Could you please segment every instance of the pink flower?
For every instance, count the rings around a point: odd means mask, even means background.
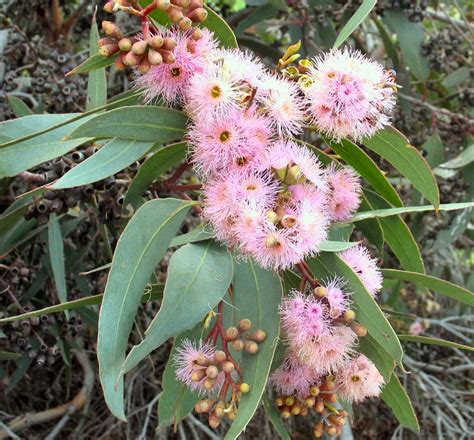
[[[219,118],[227,116],[232,111],[238,109],[243,97],[243,91],[240,83],[218,66],[209,64],[208,68],[200,72],[196,72],[191,78],[189,82],[189,86],[186,91],[186,110],[190,117],[198,121],[204,122],[209,120],[213,117]]]
[[[348,327],[344,326],[333,326],[331,331],[309,341],[305,344],[295,348],[295,352],[301,361],[313,369],[316,373],[321,374],[331,373],[337,370],[347,363],[348,359],[352,356],[355,342],[357,338],[353,331]]]
[[[210,343],[200,341],[198,346],[187,338],[177,350],[174,359],[176,367],[176,375],[177,379],[183,382],[192,390],[205,394],[212,394],[219,391],[225,379],[224,373],[220,372],[216,379],[216,382],[211,390],[207,390],[204,386],[204,381],[206,380],[205,371],[207,367],[213,359],[216,351],[216,347]]]
[[[259,59],[249,52],[236,49],[221,49],[214,52],[212,58],[214,63],[226,72],[236,81],[245,83],[247,87],[254,88],[258,86],[258,82],[265,72],[265,68],[263,64]]]
[[[289,81],[266,73],[261,80],[257,88],[257,93],[255,99],[261,106],[263,110],[271,120],[280,135],[294,135],[299,134],[302,130],[304,115],[303,106],[297,86]]]
[[[417,320],[410,325],[409,332],[410,334],[415,336],[419,335],[424,332],[424,327],[422,322],[418,320]]]
[[[361,199],[361,189],[359,177],[351,168],[346,168],[338,169],[334,166],[330,166],[327,171],[328,179],[331,189],[330,205],[331,215],[331,219],[334,221],[345,221],[350,219],[352,214],[358,209]]]
[[[341,368],[336,374],[336,391],[341,398],[350,402],[359,402],[368,397],[376,397],[380,394],[381,388],[384,382],[383,378],[373,363],[365,355],[360,355]]]
[[[290,184],[300,183],[308,180],[322,190],[327,189],[327,183],[320,163],[316,156],[306,148],[294,142],[290,141],[279,140],[270,146],[265,158],[265,163],[274,170],[284,170],[282,178]]]
[[[349,309],[349,301],[348,297],[349,295],[344,289],[345,282],[340,278],[337,277],[325,283],[326,291],[327,291],[326,296],[330,306],[330,314],[332,318],[336,318],[340,317],[343,313]]]
[[[276,389],[279,394],[286,396],[290,396],[295,395],[303,400],[309,396],[311,387],[320,383],[320,378],[313,370],[306,365],[302,364],[294,354],[290,352],[281,366],[270,376],[269,381]]]
[[[379,130],[389,123],[389,116],[395,104],[394,92],[396,88],[395,79],[392,73],[384,70],[380,64],[367,58],[359,52],[349,49],[334,50],[313,60],[314,65],[308,74],[311,85],[305,89],[309,107],[309,111],[313,119],[313,123],[324,133],[336,140],[349,137],[355,140],[360,140],[366,136],[372,136]]]
[[[270,133],[264,118],[241,110],[234,109],[222,116],[215,116],[207,120],[198,119],[189,130],[190,143],[193,147],[193,159],[196,169],[202,174],[207,176],[220,171],[227,172],[231,169],[238,169],[243,171],[249,168],[257,168],[265,151]]]
[[[145,90],[145,100],[149,102],[158,98],[163,98],[167,103],[172,104],[181,103],[183,100],[191,79],[195,73],[203,72],[206,68],[209,62],[207,57],[216,47],[216,43],[211,33],[207,31],[203,33],[202,41],[199,44],[199,48],[195,53],[191,53],[187,46],[190,39],[191,32],[183,32],[176,28],[172,28],[163,36],[173,38],[177,41],[177,45],[173,52],[176,59],[174,63],[169,64],[163,63],[157,66],[153,66],[146,74],[139,76],[136,80],[136,86]]]
[[[343,259],[345,263],[353,269],[359,277],[367,290],[374,298],[382,287],[383,280],[382,275],[375,259],[371,257],[370,253],[366,247],[359,245],[346,250],[340,253],[339,256]]]

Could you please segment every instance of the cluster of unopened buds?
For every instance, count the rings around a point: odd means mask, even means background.
[[[157,9],[165,13],[172,22],[176,24],[176,29],[186,33],[187,49],[192,53],[197,42],[202,36],[202,31],[197,28],[193,28],[193,24],[205,21],[208,14],[204,7],[203,0],[154,0],[146,8],[142,8],[137,1],[119,0],[106,2],[104,10],[111,13],[118,11],[123,11],[140,17],[142,21],[142,32],[133,36],[126,36],[115,22],[107,21],[102,21],[102,28],[107,36],[99,40],[99,54],[108,57],[120,53],[115,63],[116,68],[122,70],[128,67],[137,68],[139,73],[144,74],[148,72],[152,66],[157,66],[163,63],[172,64],[177,60],[174,51],[179,43],[170,32],[156,27],[149,19],[149,14]]]
[[[244,351],[251,355],[258,353],[260,344],[266,340],[266,332],[262,330],[251,331],[252,324],[249,319],[241,319],[237,327],[224,328],[222,322],[223,317],[221,305],[217,322],[204,341],[200,341],[198,345],[186,339],[178,349],[174,359],[176,367],[176,377],[194,391],[198,392],[206,397],[198,401],[195,406],[195,412],[209,414],[208,419],[209,425],[213,428],[217,428],[224,417],[231,421],[235,419],[242,394],[250,393],[250,386],[243,381],[243,373],[241,367],[234,358],[229,349],[229,343],[236,352]],[[222,350],[217,349],[217,341],[220,337],[222,345]]]

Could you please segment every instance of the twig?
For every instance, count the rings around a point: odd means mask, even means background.
[[[143,426],[142,430],[140,434],[137,438],[137,440],[146,440],[147,438],[146,434],[151,414],[153,408],[155,404],[159,399],[161,397],[162,393],[158,393],[153,399],[150,403],[146,406],[147,410],[145,421],[143,422]]]
[[[221,437],[217,436],[214,432],[191,414],[190,414],[187,419],[187,420],[209,436],[212,440],[221,440]]]

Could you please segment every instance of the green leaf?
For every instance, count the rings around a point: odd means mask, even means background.
[[[391,37],[388,33],[387,29],[383,24],[378,18],[372,17],[373,20],[378,30],[385,47],[385,49],[390,60],[392,60],[394,66],[398,71],[400,64],[400,60],[396,49]]]
[[[359,146],[348,140],[343,140],[339,143],[333,142],[328,142],[335,152],[350,165],[388,202],[397,207],[402,207],[403,204],[398,194],[386,177],[376,164]]]
[[[383,276],[387,278],[411,282],[418,286],[423,286],[444,295],[471,306],[474,306],[474,294],[468,290],[444,280],[428,275],[412,272],[390,269],[382,269]]]
[[[392,127],[388,127],[376,133],[373,137],[364,139],[363,143],[370,149],[389,162],[404,176],[411,181],[415,188],[419,190],[431,203],[437,207],[440,201],[438,187],[433,173],[428,164],[419,151],[409,144],[408,140],[398,131]]]
[[[371,218],[379,218],[388,217],[401,214],[408,213],[423,212],[436,210],[435,206],[429,205],[425,205],[423,206],[413,206],[409,207],[397,208],[380,209],[372,211],[355,213],[350,221],[352,222],[356,222]],[[437,211],[448,211],[465,209],[474,207],[474,202],[461,202],[463,203],[457,203],[445,204],[439,205]]]
[[[396,362],[401,365],[403,353],[400,343],[393,329],[390,325],[385,316],[373,298],[365,288],[358,276],[337,254],[329,253],[321,253],[318,257],[308,261],[309,265],[319,278],[331,278],[337,275],[341,276],[347,283],[348,290],[352,292],[351,299],[353,300],[358,320],[368,329],[368,332],[377,343],[386,350]]]
[[[446,76],[442,81],[442,85],[447,88],[454,88],[470,80],[470,71],[469,67],[465,66],[454,71]]]
[[[19,353],[12,352],[0,351],[0,360],[4,361],[9,360],[17,360],[21,358],[21,354]]]
[[[142,196],[146,189],[165,172],[186,158],[188,148],[186,142],[180,142],[165,147],[161,149],[143,163],[136,174],[131,183],[126,194],[123,206],[126,208],[131,204],[134,209],[140,205]]]
[[[143,291],[158,263],[164,255],[169,243],[176,233],[194,202],[171,199],[154,199],[141,207],[127,225],[118,242],[107,281],[99,317],[98,346],[99,373],[105,399],[111,412],[121,420],[126,420],[123,405],[123,378],[119,378],[121,364],[124,360],[130,334]]]
[[[170,243],[170,247],[181,246],[185,244],[198,242],[208,240],[214,238],[215,234],[210,229],[207,225],[201,224],[196,227],[188,233],[176,236]]]
[[[201,325],[197,325],[192,329],[180,334],[175,340],[162,377],[162,387],[163,391],[158,403],[158,420],[160,428],[179,422],[191,412],[200,397],[198,393],[194,393],[186,386],[181,382],[176,379],[176,366],[174,360],[174,356],[184,340],[188,339],[194,341],[198,344],[202,331]]]
[[[275,429],[279,435],[281,439],[286,440],[291,440],[291,436],[288,432],[280,414],[273,403],[270,400],[267,394],[264,393],[262,400],[267,414]]]
[[[373,245],[377,247],[378,250],[382,255],[385,241],[384,232],[379,218],[370,218],[365,220],[364,220],[357,223],[357,227],[362,233]],[[371,205],[369,203],[365,194],[365,192],[362,196],[361,203],[359,210],[362,211],[368,211],[372,209]]]
[[[279,9],[267,3],[254,9],[251,13],[241,20],[235,30],[235,33],[240,37],[245,31],[247,29],[265,20],[275,17],[279,13]]]
[[[33,114],[33,111],[26,105],[24,101],[12,95],[7,94],[6,96],[7,96],[8,103],[15,116],[18,118],[31,115]]]
[[[419,433],[419,426],[417,418],[410,400],[398,377],[393,373],[390,380],[383,388],[381,396],[384,401],[392,410],[397,419],[402,425]]]
[[[265,341],[259,345],[259,352],[255,355],[242,352],[242,369],[244,373],[243,381],[250,385],[250,392],[242,396],[236,417],[225,437],[226,440],[235,439],[240,435],[252,418],[260,402],[264,391],[279,337],[280,327],[278,309],[283,294],[281,281],[277,273],[264,270],[250,260],[236,264],[234,282],[235,305],[240,319],[245,318],[250,319],[254,329],[263,329],[268,333]]]
[[[154,145],[153,142],[144,142],[126,139],[114,138],[102,147],[93,155],[73,168],[50,186],[53,189],[60,189],[76,187],[99,181],[120,171],[139,159]]]
[[[60,302],[63,303],[67,301],[67,295],[66,276],[64,256],[64,247],[62,234],[57,215],[53,213],[49,216],[48,233],[48,248],[52,271],[57,292]],[[67,311],[65,311],[66,317],[70,317]]]
[[[474,215],[474,210],[471,208],[465,210],[456,216],[453,220],[449,228],[449,229],[440,231],[437,235],[435,242],[430,250],[440,250],[445,248],[452,244],[466,229],[469,225]]]
[[[86,110],[91,110],[105,105],[107,101],[107,87],[105,67],[90,72],[88,76],[88,84],[86,106]],[[95,15],[94,13],[93,20],[90,32],[89,49],[90,56],[97,54],[99,50],[98,42],[100,37],[96,21]]]
[[[389,380],[392,373],[395,367],[395,363],[393,359],[378,342],[375,341],[373,337],[369,333],[365,337],[359,338],[358,343],[359,341],[358,351],[364,354],[369,358],[370,358],[377,368],[380,373],[384,378],[385,382]]]
[[[430,71],[428,61],[422,54],[422,46],[425,36],[422,24],[409,21],[407,16],[401,8],[393,8],[384,12],[384,22],[397,34],[397,38],[399,42],[403,58],[411,73],[418,79],[423,81],[428,79]]]
[[[183,136],[186,125],[187,118],[182,112],[165,107],[145,106],[129,106],[116,109],[97,115],[80,126],[71,134],[71,138],[84,137],[96,137],[100,138],[115,137],[144,141],[157,142],[165,142],[177,139]]]
[[[462,168],[468,165],[474,161],[474,143],[461,152],[458,156],[438,166],[441,168],[448,169],[457,169]]]
[[[141,343],[133,347],[122,365],[121,374],[125,374],[149,354],[171,337],[191,327],[204,318],[205,314],[214,308],[220,300],[224,297],[231,282],[233,274],[233,266],[232,259],[226,248],[222,247],[213,241],[209,242],[188,244],[177,250],[170,259],[163,301],[159,311],[145,332],[145,337]]]
[[[420,250],[416,241],[410,229],[400,216],[391,216],[387,217],[381,217],[378,219],[382,227],[385,240],[396,256],[404,269],[416,272],[425,273],[424,265]],[[366,191],[365,194],[371,209],[387,208],[390,206],[383,199],[376,194]]]
[[[438,338],[422,336],[417,336],[409,334],[399,334],[398,336],[401,341],[414,342],[429,345],[443,346],[445,347],[456,348],[469,351],[474,351],[474,347]]]
[[[319,249],[322,252],[340,252],[346,250],[355,246],[359,243],[356,242],[336,241],[325,241],[320,244]]]
[[[351,35],[364,20],[375,6],[377,2],[376,0],[364,0],[360,6],[355,12],[340,32],[334,44],[333,48],[338,48]]]
[[[426,159],[429,164],[433,169],[444,162],[444,145],[441,138],[437,132],[429,137],[423,145],[422,148],[427,154]]]
[[[0,324],[16,321],[29,319],[33,317],[37,317],[67,310],[71,310],[101,304],[103,298],[103,294],[98,294],[70,301],[36,310],[19,315],[14,316],[10,316],[6,318],[0,319]],[[164,285],[152,285],[146,288],[147,292],[141,296],[141,302],[144,303],[154,300],[158,300],[162,298]]]
[[[237,40],[234,33],[225,20],[221,17],[215,12],[207,6],[204,7],[208,13],[208,17],[201,25],[214,32],[214,35],[217,39],[222,47],[231,49],[234,48],[238,48]]]
[[[98,54],[93,55],[65,75],[68,76],[75,74],[81,73],[85,73],[105,68],[111,65],[115,62],[119,55],[119,52],[108,57]]]

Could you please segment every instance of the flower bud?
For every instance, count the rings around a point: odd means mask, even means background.
[[[234,341],[239,335],[239,330],[235,327],[230,327],[226,329],[225,335],[227,340],[230,341]]]
[[[249,353],[250,354],[255,354],[259,351],[259,347],[257,343],[253,341],[247,341],[244,343],[245,349],[245,351]]]
[[[164,40],[162,36],[160,35],[155,35],[148,40],[148,44],[154,49],[159,49],[162,47]]]
[[[251,329],[252,324],[250,320],[248,319],[242,319],[239,321],[238,328],[241,333],[242,333],[247,331]]]
[[[258,343],[264,342],[267,336],[266,332],[262,330],[257,330],[247,335],[246,339],[250,341],[254,341]]]
[[[280,396],[275,399],[275,404],[279,407],[284,405],[284,398],[281,396]]]
[[[276,212],[270,210],[268,211],[267,211],[265,215],[267,220],[274,224],[277,224],[279,220],[278,215]]]
[[[184,8],[183,9],[187,8],[190,4],[191,0],[171,0],[171,4],[180,8]]]
[[[118,40],[122,38],[123,38],[123,34],[115,23],[108,21],[103,21],[102,24],[102,28],[106,34],[108,36],[113,37]]]
[[[238,339],[234,341],[233,341],[232,345],[233,345],[234,350],[238,351],[242,351],[244,347],[244,342],[242,340]]]
[[[215,413],[217,417],[223,417],[225,414],[225,403],[223,400],[219,400],[216,405],[215,408]]]
[[[133,67],[137,65],[140,61],[140,57],[139,57],[132,52],[130,51],[124,56],[123,61],[124,64],[129,67]]]
[[[311,386],[310,389],[310,395],[314,397],[318,396],[320,392],[319,388],[316,386]]]
[[[234,364],[232,362],[228,361],[221,363],[221,368],[224,372],[229,374],[233,372],[235,368]]]
[[[317,422],[319,423],[315,424],[313,431],[314,436],[317,438],[319,438],[323,436],[324,432],[324,426],[323,422]]]
[[[203,8],[204,6],[204,1],[202,0],[191,0],[189,5],[187,9],[188,13],[198,8]]]
[[[291,411],[289,407],[288,406],[284,406],[282,409],[280,414],[282,418],[286,419],[290,418],[291,415]]]
[[[214,429],[218,427],[221,423],[221,419],[214,413],[212,413],[209,417],[208,422],[210,427]]]
[[[203,385],[205,389],[209,391],[210,390],[215,386],[216,380],[214,379],[206,378],[204,381]]]
[[[343,317],[346,322],[352,322],[354,321],[356,317],[356,313],[352,310],[348,310],[344,312]]]
[[[208,399],[204,399],[199,401],[198,401],[195,406],[195,411],[198,413],[202,413],[210,411],[210,410],[212,406],[212,402]]]
[[[355,321],[351,323],[351,328],[354,333],[359,337],[363,337],[367,335],[367,328],[361,324]]]
[[[291,165],[293,166],[289,167],[288,172],[286,178],[284,182],[289,185],[291,185],[303,183],[306,181],[306,177],[303,175],[301,170],[299,166],[297,165]]]
[[[183,19],[179,21],[178,25],[181,30],[184,31],[190,30],[192,26],[192,22],[190,18],[186,17],[183,18]]]
[[[227,419],[231,421],[236,420],[234,419],[238,416],[237,415],[235,411],[231,411],[227,413],[226,414]]]
[[[322,395],[323,399],[327,402],[332,403],[336,403],[338,399],[337,400],[337,395],[334,393],[326,393]]]
[[[138,69],[141,74],[145,74],[150,70],[151,66],[150,62],[149,61],[146,57],[144,57],[138,66]],[[118,204],[123,204],[124,198],[121,198],[123,199],[118,199],[122,201],[121,203]]]
[[[206,374],[205,370],[201,369],[193,371],[193,372],[191,376],[191,380],[194,382],[198,382],[202,380],[205,376]]]
[[[164,50],[160,50],[160,54],[162,55],[163,61],[163,62],[167,64],[171,64],[175,62],[176,61],[176,57],[175,56],[172,52]]]
[[[219,364],[225,361],[226,361],[227,357],[224,351],[218,350],[217,350],[214,355],[214,362],[217,364]]]
[[[314,289],[314,294],[315,298],[320,299],[321,299],[327,296],[327,289],[323,286],[319,286]]]
[[[119,46],[115,43],[107,43],[100,47],[99,52],[99,54],[103,56],[108,57],[119,51]]]
[[[119,71],[121,71],[125,70],[126,67],[123,61],[124,56],[120,56],[115,62],[114,64],[116,69]]]
[[[197,8],[195,9],[189,13],[187,17],[193,22],[200,23],[204,22],[207,18],[208,16],[208,12],[203,8]]]
[[[132,42],[130,38],[122,38],[118,43],[119,48],[121,51],[128,52],[132,47]]]
[[[164,38],[163,41],[161,48],[162,50],[171,51],[175,49],[177,45],[177,43],[175,39],[170,37],[166,37],[168,38]]]
[[[316,402],[316,399],[313,397],[307,397],[309,398],[305,399],[305,404],[309,407],[313,407]]]
[[[142,55],[146,52],[148,45],[146,41],[141,40],[136,42],[132,45],[132,49],[131,49],[134,54],[137,55],[141,56]]]
[[[149,49],[148,54],[148,60],[151,65],[159,65],[163,62],[163,58],[161,54],[157,51],[153,49]]]
[[[291,407],[295,402],[295,398],[292,396],[287,396],[285,399],[285,405],[288,405],[286,406]]]
[[[197,365],[202,366],[207,366],[209,365],[209,361],[207,357],[202,354],[199,354],[195,362]]]
[[[314,407],[316,411],[316,412],[321,413],[324,411],[324,401],[320,398],[318,398]]]
[[[103,10],[108,13],[113,13],[114,11],[115,3],[113,1],[109,1],[104,5]]]
[[[244,394],[246,394],[250,392],[250,386],[246,383],[241,383],[239,387],[240,392]]]
[[[201,29],[197,28],[195,28],[192,33],[191,38],[196,41],[197,41],[202,38],[203,34]]]
[[[216,366],[212,365],[208,366],[205,373],[207,377],[211,379],[215,379],[218,376],[219,372],[218,368]]]
[[[301,412],[301,407],[299,403],[297,401],[291,408],[291,414],[294,415],[299,415]]]
[[[171,5],[166,11],[166,12],[170,19],[173,23],[177,23],[182,20],[184,16],[181,9],[175,6]]]
[[[328,426],[330,425],[326,426],[326,433],[330,436],[334,436],[336,434],[337,430],[334,426]]]
[[[156,4],[158,9],[162,11],[165,11],[169,9],[171,5],[170,0],[156,0]]]
[[[288,170],[288,166],[283,168],[278,169],[274,168],[272,169],[276,179],[282,181],[280,182],[284,182],[286,179],[287,174]]]

